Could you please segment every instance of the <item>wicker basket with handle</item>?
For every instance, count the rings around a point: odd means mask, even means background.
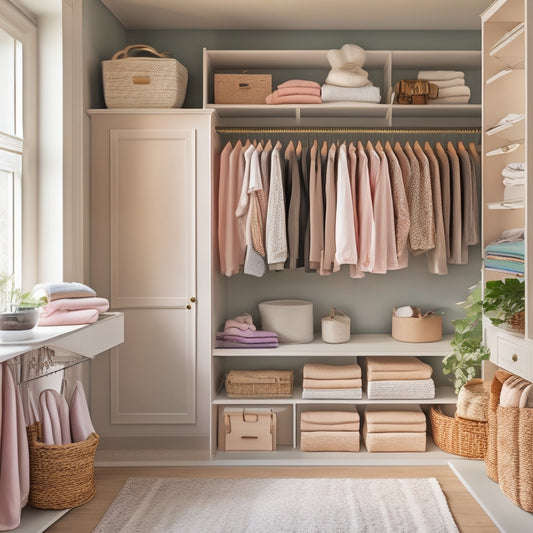
[[[188,76],[188,70],[175,59],[169,57],[150,46],[142,44],[128,46],[115,53],[111,60],[102,61],[103,82],[105,103],[108,108],[174,108],[182,106],[186,95]],[[151,57],[135,55],[139,53],[150,53]]]
[[[84,441],[69,444],[53,445],[42,443],[41,424],[38,422],[27,427],[30,463],[30,486],[29,503],[34,507],[41,509],[66,509],[79,506],[89,501],[94,497],[96,490],[94,479],[94,461],[96,449],[99,441],[99,436],[94,432]]]

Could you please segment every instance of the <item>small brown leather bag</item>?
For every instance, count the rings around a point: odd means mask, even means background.
[[[429,99],[437,98],[438,94],[438,86],[426,80],[400,80],[396,85],[397,102],[400,104],[407,104],[420,105],[427,104]]]

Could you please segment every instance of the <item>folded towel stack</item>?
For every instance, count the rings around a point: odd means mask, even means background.
[[[265,331],[257,330],[250,314],[246,313],[232,319],[226,320],[224,330],[220,332],[217,332],[215,344],[216,348],[275,348],[279,346],[279,341],[277,333],[269,331]]]
[[[466,104],[470,101],[471,92],[469,87],[465,85],[464,71],[453,71],[444,70],[440,71],[418,71],[418,79],[428,81],[438,86],[439,90],[438,97],[431,100],[430,104]]]
[[[307,399],[358,399],[362,398],[362,387],[361,370],[360,366],[356,363],[345,365],[331,365],[315,363],[306,363],[303,368],[303,387],[302,398]]]
[[[486,269],[490,270],[506,272],[517,274],[524,274],[524,259],[525,255],[524,232],[523,228],[519,228],[514,230],[508,230],[502,234],[501,238],[491,242],[486,246],[484,256],[484,265]]]
[[[334,102],[345,101],[379,103],[381,100],[380,89],[372,85],[372,83],[368,78],[368,72],[363,69],[366,58],[366,53],[364,49],[354,44],[344,44],[339,51],[338,49],[329,50],[327,54],[328,61],[332,67],[322,87],[322,100],[325,102]]]
[[[523,201],[525,196],[525,183],[526,179],[525,166],[525,162],[514,162],[506,165],[506,167],[502,170],[502,174],[504,187],[504,201],[507,202]]]
[[[529,408],[533,408],[533,384],[530,382],[518,376],[514,375],[506,379],[506,380],[503,384],[500,396],[500,405],[503,407]]]
[[[279,104],[318,104],[322,103],[320,85],[316,82],[307,80],[291,79],[277,86],[277,90],[267,96],[265,100],[266,104],[274,105]]]
[[[389,406],[385,407],[374,405],[368,405],[365,410],[363,429],[363,436],[366,448],[370,452],[423,452],[426,448],[426,417],[418,405]]]
[[[106,298],[96,297],[96,293],[92,288],[78,282],[61,282],[57,283],[45,283],[36,285],[33,290],[33,294],[37,297],[45,296],[48,302],[40,311],[39,326],[56,326],[89,324],[96,321],[100,313],[106,312],[109,308],[109,302]]]
[[[435,397],[435,386],[432,378],[432,367],[413,356],[380,356],[374,357],[368,356],[367,361],[367,393],[369,399],[430,399]]]
[[[360,448],[359,415],[357,411],[306,411],[301,413],[300,422],[300,447],[302,451],[314,452],[317,451],[342,451],[357,452]]]

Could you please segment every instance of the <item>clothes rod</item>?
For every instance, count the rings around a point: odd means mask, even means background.
[[[215,127],[216,133],[229,134],[252,133],[360,133],[387,134],[394,133],[398,134],[407,133],[411,133],[415,134],[422,133],[465,133],[476,134],[481,133],[481,128],[476,127],[464,128],[369,128],[330,127],[303,128],[293,127],[282,128],[268,127],[256,128],[252,127]]]

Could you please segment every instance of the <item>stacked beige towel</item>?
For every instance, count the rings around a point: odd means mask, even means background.
[[[367,450],[371,452],[421,452],[426,450],[426,417],[418,405],[386,406],[370,405],[366,407],[363,426],[363,436]]]
[[[315,363],[309,363],[304,365],[303,372],[303,387],[302,398],[309,399],[358,399],[362,398],[362,387],[361,370],[360,366],[356,363],[345,365],[331,365]]]
[[[464,71],[454,71],[444,70],[442,71],[419,71],[418,75],[418,79],[428,81],[438,86],[439,90],[438,97],[431,100],[430,104],[466,104],[470,101],[471,92],[469,87],[465,85]]]
[[[300,422],[300,447],[302,451],[312,452],[319,451],[342,451],[357,452],[360,448],[359,415],[357,411],[306,411],[301,413]]]
[[[369,399],[430,399],[435,397],[435,386],[432,377],[432,367],[413,356],[368,356],[367,361],[367,393]]]

